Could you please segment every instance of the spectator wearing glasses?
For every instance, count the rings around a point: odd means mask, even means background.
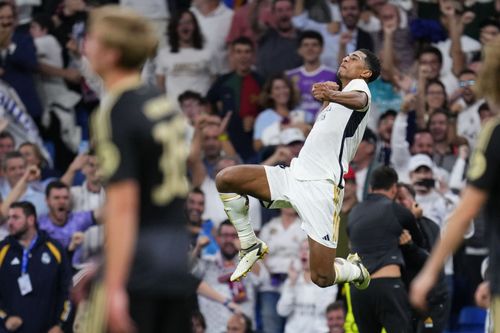
[[[460,100],[452,106],[452,111],[457,112],[458,110],[457,123],[457,134],[467,139],[470,147],[474,147],[481,128],[481,122],[478,110],[480,106],[484,103],[484,99],[477,98],[477,96],[473,88],[476,82],[477,74],[473,71],[467,69],[467,70],[462,71],[459,77],[459,83],[460,87],[458,91],[459,92]]]

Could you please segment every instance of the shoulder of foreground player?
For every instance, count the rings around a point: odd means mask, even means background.
[[[155,88],[146,86],[141,86],[136,89],[130,90],[124,93],[117,102],[114,107],[118,113],[121,113],[122,117],[119,117],[122,122],[126,119],[133,121],[138,121],[143,118],[141,114],[145,115],[147,119],[154,120],[163,119],[178,113],[173,106],[173,102],[167,99],[160,91]],[[136,112],[140,110],[141,112]]]

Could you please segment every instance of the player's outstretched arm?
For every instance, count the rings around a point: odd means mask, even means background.
[[[368,97],[366,93],[359,91],[351,91],[345,92],[339,91],[339,87],[337,83],[329,81],[327,82],[317,83],[313,85],[312,92],[313,96],[318,100],[324,102],[334,102],[342,105],[348,108],[360,111],[364,111],[368,103]]]
[[[114,328],[117,330],[109,329],[114,332],[133,332],[133,323],[128,312],[128,296],[126,290],[127,280],[132,263],[135,243],[137,238],[139,203],[140,192],[138,182],[131,180],[124,180],[109,185],[106,194],[107,202],[105,208],[106,219],[105,222],[106,235],[105,250],[106,256],[105,275],[104,279],[107,301],[108,321],[110,328]]]
[[[435,246],[429,258],[424,267],[412,283],[410,295],[410,300],[415,307],[421,309],[425,309],[426,305],[426,296],[430,289],[434,286],[440,271],[444,265],[445,261],[456,249],[463,240],[464,235],[473,219],[487,200],[487,193],[472,186],[467,186],[462,195],[462,199],[448,220],[447,225],[443,233],[442,237]]]

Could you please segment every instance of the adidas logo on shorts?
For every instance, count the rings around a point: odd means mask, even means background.
[[[328,234],[326,235],[321,239],[328,241],[330,241],[330,238]]]

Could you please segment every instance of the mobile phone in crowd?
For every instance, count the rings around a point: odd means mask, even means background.
[[[83,49],[83,44],[85,36],[85,22],[82,21],[77,23],[73,25],[71,37],[76,41],[78,49],[81,52]]]
[[[79,146],[78,153],[80,155],[86,154],[89,152],[90,144],[89,146],[89,141],[85,140],[82,140]]]

